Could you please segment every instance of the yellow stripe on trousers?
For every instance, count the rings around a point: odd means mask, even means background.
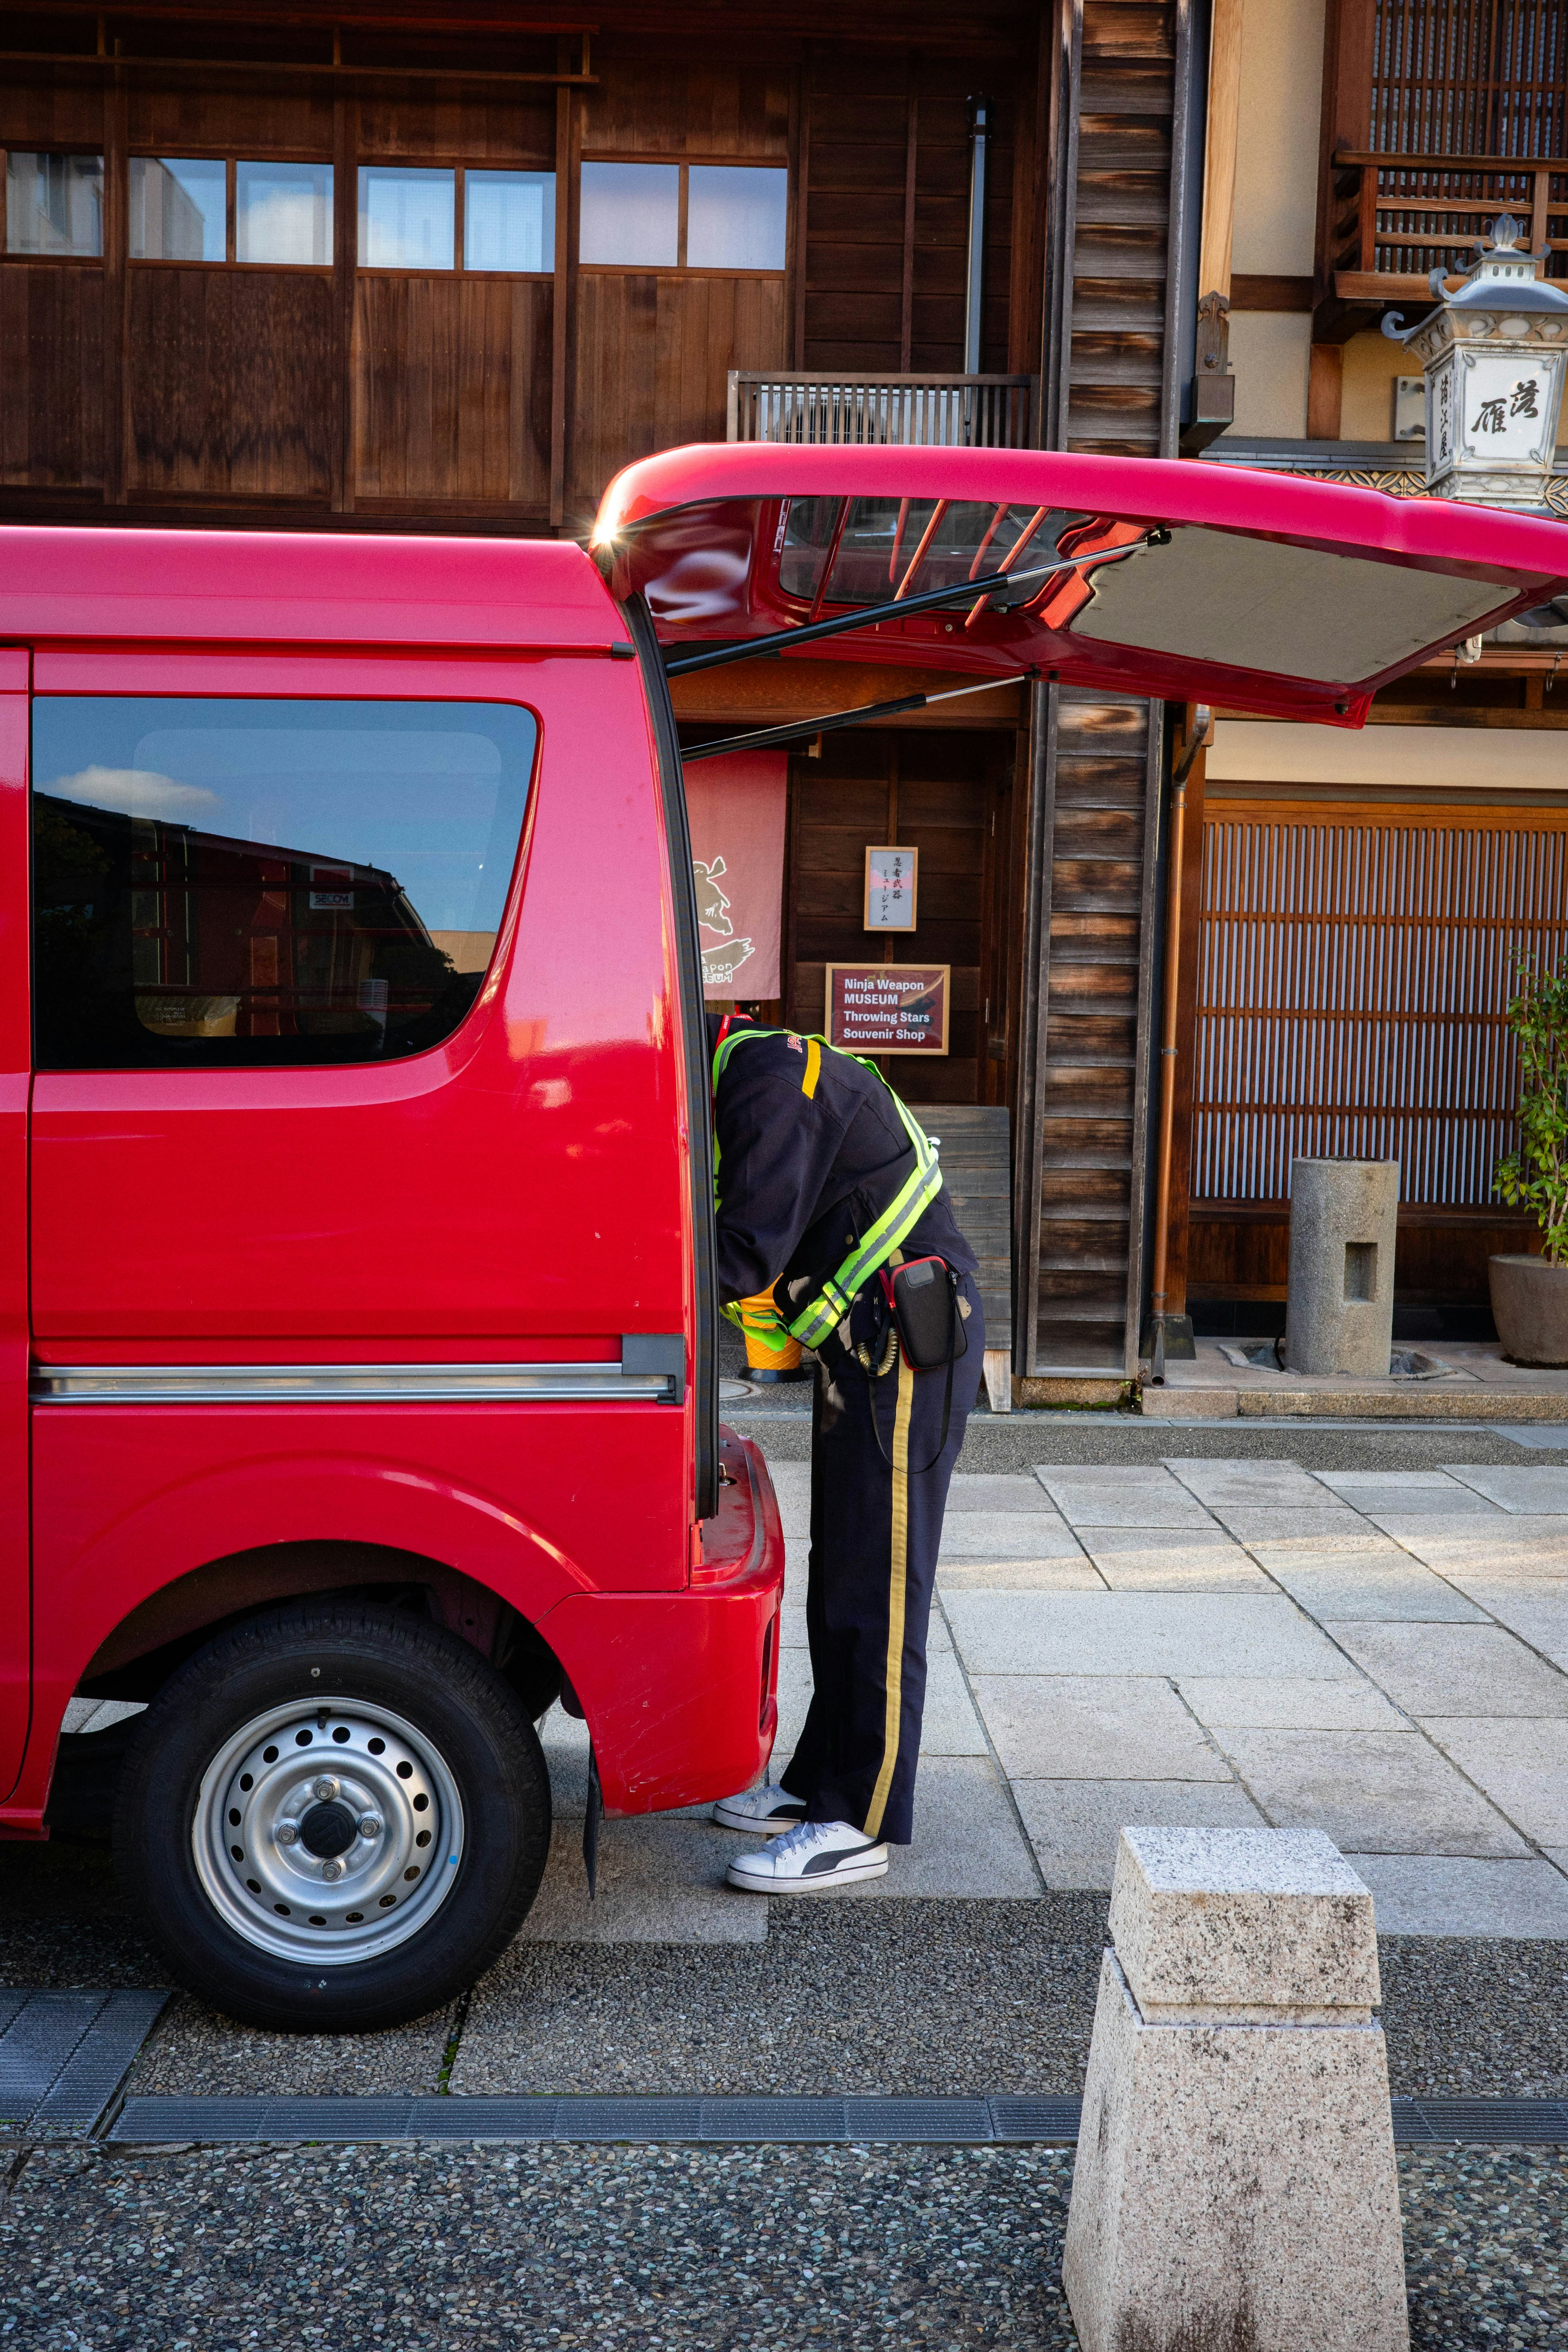
[[[886,1706],[883,1756],[864,1828],[867,1836],[879,1837],[900,1749],[901,1703],[901,1667],[905,1620],[908,1541],[908,1459],[913,1393],[913,1371],[900,1351],[892,1455],[889,1629],[886,1670]]]

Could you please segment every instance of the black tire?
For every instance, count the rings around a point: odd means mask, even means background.
[[[389,2027],[437,2010],[470,1986],[509,1943],[535,1898],[548,1855],[551,1828],[550,1782],[538,1737],[522,1704],[502,1678],[470,1645],[411,1612],[354,1602],[303,1602],[269,1611],[216,1638],[174,1674],[142,1718],[122,1774],[112,1837],[121,1888],[174,1979],[240,2021],[285,2032],[359,2032]],[[323,1721],[322,1697],[371,1710],[411,1727],[440,1773],[460,1830],[421,1862],[428,1882],[406,1896],[429,1915],[396,1914],[404,1940],[367,1957],[342,1958],[322,1929],[342,1923],[298,1917],[271,1931],[261,1885],[237,1861],[233,1889],[197,1851],[213,1821],[238,1821],[202,1794],[204,1781],[247,1728],[286,1708],[293,1720],[320,1723],[322,1746],[308,1758],[287,1748],[272,1773],[355,1763],[354,1750],[326,1744],[352,1735]],[[283,1822],[289,1848],[277,1867],[313,1867],[304,1845],[313,1833],[319,1854],[341,1831],[310,1827]],[[315,1941],[308,1957],[264,1948],[268,1932]],[[447,1843],[460,1844],[451,1881],[437,1880]],[[374,1911],[353,1937],[368,1941],[380,1916]],[[369,1822],[394,1837],[395,1804],[385,1806],[385,1823]],[[357,1807],[347,1778],[341,1783],[346,1810]],[[343,1877],[359,1849],[334,1870]],[[269,1861],[284,1842],[268,1840]]]

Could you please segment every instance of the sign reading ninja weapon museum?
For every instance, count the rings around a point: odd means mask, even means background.
[[[951,967],[880,964],[853,966],[829,964],[826,968],[826,1032],[830,1044],[860,1055],[947,1055]]]

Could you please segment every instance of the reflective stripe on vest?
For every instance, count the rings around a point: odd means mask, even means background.
[[[859,1289],[893,1255],[942,1188],[942,1178],[936,1150],[900,1099],[871,1062],[832,1045],[824,1036],[816,1035],[805,1040],[815,1055],[831,1053],[870,1071],[890,1097],[915,1151],[916,1168],[858,1244],[805,1308],[787,1323],[779,1316],[778,1329],[805,1346],[817,1349],[845,1318]],[[713,1057],[711,1083],[715,1097],[721,1076],[732,1051],[748,1038],[794,1034],[749,1027],[722,1034]],[[714,1198],[719,1208],[719,1146],[715,1136]],[[749,1327],[755,1337],[764,1337],[757,1328],[754,1314]],[[739,1319],[731,1308],[724,1308],[728,1319]],[[808,1063],[808,1073],[815,1081],[816,1065]]]

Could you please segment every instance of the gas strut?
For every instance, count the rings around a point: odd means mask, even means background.
[[[774,655],[780,651],[919,613],[957,604],[978,603],[1001,590],[1094,564],[1119,561],[1149,546],[1168,543],[1170,533],[1163,525],[1121,546],[1013,572],[1003,571],[901,599],[858,609],[850,614],[667,660],[667,676],[673,677],[742,660]]]
[[[932,694],[918,693],[894,699],[853,708],[680,750],[683,765],[738,751],[754,751],[781,746],[873,720],[893,717],[937,703],[1022,682],[1039,677],[1038,669],[1031,667],[1008,677],[984,678],[961,688]]]

